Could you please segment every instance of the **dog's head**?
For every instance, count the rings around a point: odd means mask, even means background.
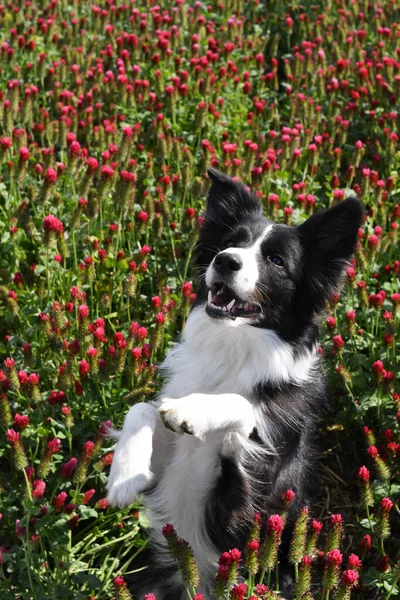
[[[326,301],[339,286],[343,272],[356,246],[358,229],[363,219],[363,209],[360,201],[353,196],[328,209],[319,211],[299,226],[295,227],[275,223],[263,216],[261,204],[244,186],[212,168],[208,172],[211,181],[204,221],[197,246],[197,262],[202,281],[199,300],[205,302],[205,310],[209,317],[228,323],[239,320],[252,326],[265,327],[282,330],[289,329],[294,323],[315,321],[315,317],[322,313]]]

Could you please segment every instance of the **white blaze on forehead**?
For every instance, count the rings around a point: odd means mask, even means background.
[[[259,277],[258,260],[260,253],[261,244],[269,235],[273,228],[273,223],[267,226],[251,247],[243,248],[231,247],[222,251],[237,256],[241,259],[243,265],[241,269],[235,272],[234,277],[232,281],[238,294],[245,300],[250,293],[254,292]],[[212,286],[215,277],[214,259],[206,271],[206,283],[209,288]]]

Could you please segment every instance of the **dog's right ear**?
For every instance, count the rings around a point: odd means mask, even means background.
[[[250,213],[262,215],[262,208],[260,203],[256,197],[241,183],[235,181],[230,177],[213,168],[209,168],[207,172],[211,181],[211,185],[208,196],[206,210],[206,221],[208,217],[212,220],[222,223],[236,222]]]
[[[196,260],[200,273],[204,273],[214,257],[220,250],[219,244],[225,235],[232,230],[233,226],[250,214],[262,216],[262,205],[252,193],[242,184],[213,168],[209,168],[208,173],[211,182],[211,186],[208,195],[204,220],[200,228],[198,240],[196,246]],[[203,284],[201,280],[198,292],[202,293]]]

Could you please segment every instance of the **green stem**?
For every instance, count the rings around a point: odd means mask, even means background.
[[[249,572],[248,583],[248,595],[251,596],[254,588],[255,581],[254,580],[254,575],[250,573]]]
[[[267,582],[267,587],[270,588],[271,573],[271,569],[268,569]]]
[[[108,547],[121,542],[124,540],[129,538],[137,534],[138,530],[139,529],[135,528],[127,534],[118,538],[114,539],[111,540],[105,543],[89,550],[80,555],[80,559],[81,561],[84,556],[87,556],[91,554],[96,553],[106,547]],[[75,549],[71,551],[72,552],[76,551],[75,550]]]
[[[74,260],[74,267],[76,273],[78,268],[77,256],[77,252],[75,234],[75,228],[73,228],[72,231],[72,241]]]
[[[178,262],[176,257],[175,246],[175,245],[172,232],[170,229],[169,233],[172,249],[173,258],[177,273],[178,279],[179,277],[180,282],[183,282],[184,280],[181,276],[179,267]]]
[[[366,511],[367,517],[369,524],[371,532],[375,531],[374,530],[370,514],[369,507],[370,506],[366,505]]]
[[[147,540],[143,546],[138,549],[135,553],[130,555],[128,560],[120,567],[122,573],[127,574],[126,570],[130,563],[145,549],[148,545],[149,540]],[[128,552],[126,551],[121,555],[124,556]]]
[[[82,529],[79,533],[74,536],[75,543],[74,548],[79,545],[80,547],[85,544],[84,542],[92,535],[93,523],[89,523],[86,527]],[[115,513],[111,513],[107,516],[103,515],[102,522],[103,527],[107,522],[114,521],[115,517]],[[124,518],[128,518],[129,514],[121,517],[121,522]],[[86,542],[86,546],[88,545]]]
[[[46,249],[46,270],[47,290],[47,295],[48,301],[50,298],[50,280],[49,261],[49,246],[47,246]]]
[[[67,429],[67,436],[68,442],[69,454],[72,455],[72,440],[71,429],[69,426]]]
[[[190,262],[191,260],[192,252],[189,252],[188,256],[186,260],[182,282],[185,282],[186,280],[187,274],[189,267]]]
[[[24,549],[26,560],[28,577],[30,589],[34,593],[34,588],[32,580],[31,571],[30,557],[29,538],[29,532],[30,512],[28,509],[25,514],[26,518],[26,539],[24,542]],[[23,470],[25,482],[29,500],[33,502],[31,491],[30,483],[25,468]]]
[[[389,600],[395,589],[400,576],[400,575],[397,575],[395,578],[391,587],[385,598],[385,600]]]
[[[25,480],[28,497],[31,502],[33,502],[33,500],[31,492],[31,488],[30,484],[26,471],[25,467],[23,470],[24,478]]]
[[[259,584],[262,584],[264,580],[266,570],[264,566],[261,571],[261,573],[259,579]]]
[[[29,548],[28,543],[29,545],[29,540],[24,542],[24,550],[26,559],[27,569],[28,578],[29,582],[29,586],[32,593],[34,593],[34,588],[31,573],[31,567],[29,553]],[[26,532],[27,538],[29,533],[28,526],[28,524],[26,530]],[[30,517],[29,513],[28,512],[27,517],[29,514],[29,519]]]
[[[192,600],[192,594],[188,587],[186,586],[185,585],[185,590],[189,599],[190,600]]]

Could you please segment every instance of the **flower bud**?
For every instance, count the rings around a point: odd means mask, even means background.
[[[309,590],[311,583],[311,572],[312,558],[309,556],[304,556],[301,561],[299,569],[298,576],[295,586],[295,592],[297,598],[302,598],[305,593]]]
[[[282,517],[279,515],[273,515],[268,518],[264,543],[260,555],[260,567],[265,570],[271,570],[275,567],[284,524]]]
[[[342,562],[342,555],[340,551],[336,549],[334,549],[327,553],[326,558],[326,563],[325,567],[323,584],[323,588],[325,592],[330,590],[336,586],[339,580],[339,569]]]
[[[304,555],[306,539],[307,530],[308,512],[308,507],[306,506],[302,508],[299,516],[296,521],[293,530],[292,537],[289,550],[289,564],[299,564],[302,559]]]
[[[11,445],[13,452],[15,468],[21,471],[25,469],[28,465],[28,461],[21,443],[19,433],[12,429],[8,429],[6,432],[6,437],[8,441]]]
[[[376,526],[375,532],[378,538],[385,539],[390,536],[390,530],[389,515],[391,510],[393,506],[393,502],[388,498],[384,497],[381,501],[380,508],[376,520],[377,521]]]
[[[351,589],[357,584],[358,578],[358,574],[356,570],[348,569],[343,572],[339,587],[337,591],[335,596],[335,600],[350,600],[351,594]]]
[[[114,600],[132,600],[132,597],[127,587],[123,578],[119,576],[114,579],[113,583],[114,591]]]
[[[359,469],[357,477],[360,483],[361,493],[361,500],[364,507],[372,506],[374,502],[370,484],[370,473],[368,469],[364,466]]]
[[[306,539],[305,552],[307,556],[313,556],[316,550],[317,542],[323,526],[322,523],[315,519],[312,520],[310,531]]]
[[[368,455],[369,455],[373,462],[379,478],[385,480],[390,480],[390,470],[388,466],[380,456],[378,449],[374,446],[370,446],[367,450]]]
[[[326,552],[339,548],[343,532],[343,520],[341,514],[333,514],[331,517],[331,526],[326,544]]]

